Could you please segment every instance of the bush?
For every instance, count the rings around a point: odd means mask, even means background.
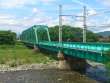
[[[12,44],[10,45],[15,44],[16,40],[16,33],[9,31],[0,31],[0,44]]]

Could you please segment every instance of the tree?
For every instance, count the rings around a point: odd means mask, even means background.
[[[83,40],[83,33],[82,35],[83,30],[82,29],[78,27],[74,27],[67,25],[63,25],[62,28],[62,41],[69,42],[67,41],[72,42],[82,42]],[[59,27],[57,24],[56,26],[50,27],[49,28],[50,37],[52,41],[58,41],[59,39]],[[96,34],[90,31],[87,31],[87,42],[97,42],[99,40],[99,36]],[[39,30],[38,31],[38,37],[40,41],[48,41],[48,40],[47,37],[48,39],[47,35],[46,30],[41,30],[43,29]]]
[[[62,37],[63,41],[77,42],[82,42],[83,38],[83,33],[82,35],[83,30],[82,29],[78,27],[74,27],[67,25],[63,25],[62,28]],[[59,37],[58,39],[59,35],[59,26],[57,25],[58,26],[50,27],[49,26],[50,37],[51,35],[51,40],[56,41],[58,41]],[[90,31],[87,31],[87,42],[97,42],[99,40],[99,36],[96,34]]]
[[[0,44],[15,44],[16,40],[16,33],[9,31],[0,31]]]

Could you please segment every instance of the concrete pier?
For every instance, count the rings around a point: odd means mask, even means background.
[[[74,57],[74,58],[69,57],[65,57],[63,52],[59,51],[58,56],[59,61],[58,65],[58,69],[65,70],[74,70],[84,72],[86,69],[87,63],[85,59],[78,58]]]
[[[38,47],[35,45],[33,47],[33,51],[36,52],[40,51]]]
[[[57,56],[59,60],[58,67],[58,69],[65,70],[70,70],[71,68],[69,64],[65,58],[64,54],[62,53],[64,52],[59,51],[58,56]]]

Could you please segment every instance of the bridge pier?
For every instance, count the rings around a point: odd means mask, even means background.
[[[78,58],[74,57],[75,58],[66,57],[67,62],[69,63],[72,70],[74,70],[78,71],[82,73],[85,73],[87,67],[87,63],[85,59]]]
[[[85,72],[86,70],[87,63],[85,59],[78,58],[74,57],[75,58],[71,57],[73,58],[69,57],[65,57],[63,52],[59,51],[58,56],[59,61],[58,66],[59,69],[64,70],[74,70],[82,72]]]
[[[38,46],[34,45],[33,47],[33,51],[36,52],[40,51],[39,50]]]
[[[59,60],[58,67],[58,69],[65,70],[70,70],[71,69],[69,64],[65,58],[65,57],[62,51],[59,51],[58,56],[57,56]]]

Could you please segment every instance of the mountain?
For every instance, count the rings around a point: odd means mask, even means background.
[[[110,36],[110,31],[106,31],[102,32],[96,33],[104,37],[106,37]]]

